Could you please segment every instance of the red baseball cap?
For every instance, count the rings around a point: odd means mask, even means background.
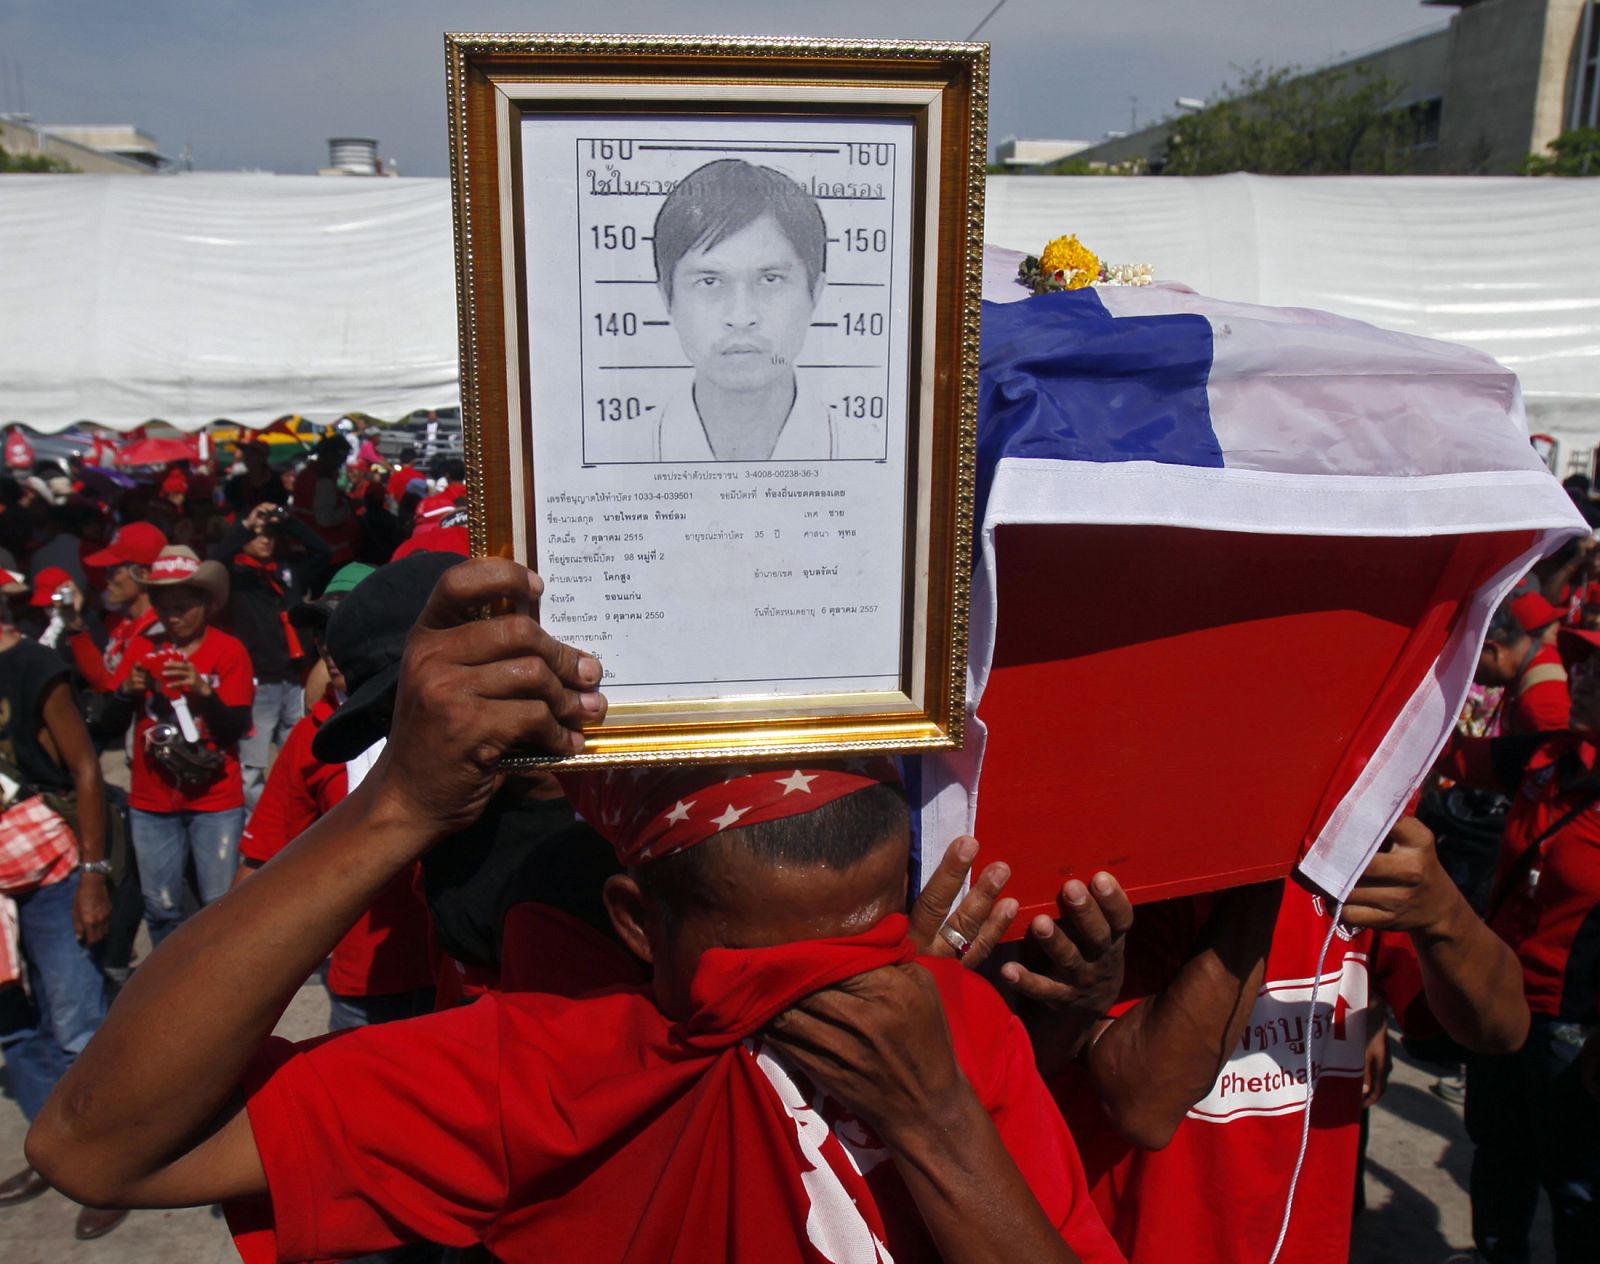
[[[57,567],[47,567],[34,578],[34,587],[30,605],[37,607],[46,607],[51,605],[54,594],[61,586],[72,582],[71,576],[64,569]]]
[[[1539,592],[1528,592],[1514,599],[1511,603],[1512,614],[1525,631],[1532,636],[1553,623],[1559,622],[1565,618],[1565,610],[1553,604]]]
[[[117,531],[107,547],[84,558],[84,564],[95,568],[127,564],[150,565],[167,545],[167,539],[160,529],[150,523],[136,522],[128,524]]]

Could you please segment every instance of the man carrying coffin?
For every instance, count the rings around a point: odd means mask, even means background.
[[[654,971],[649,987],[615,987],[574,999],[538,993],[486,997],[468,1007],[294,1047],[268,1038],[290,996],[387,880],[469,823],[496,791],[500,757],[515,745],[564,754],[583,749],[580,725],[603,717],[599,662],[549,638],[528,613],[543,584],[520,566],[486,558],[447,570],[407,647],[384,756],[350,796],[250,880],[185,926],[144,965],[29,1136],[31,1161],[75,1193],[120,1205],[172,1206],[227,1201],[245,1259],[336,1259],[423,1237],[451,1245],[482,1241],[499,1259],[663,1261],[1118,1260],[1084,1193],[1076,1152],[1034,1069],[1025,1039],[989,987],[951,961],[917,963],[904,917],[908,814],[886,771],[871,766],[710,770],[644,779],[622,798],[613,779],[589,791],[628,871],[609,880],[605,898],[618,938]]]
[[[1347,1257],[1361,1109],[1382,1091],[1371,1043],[1383,1035],[1386,1000],[1405,1020],[1434,1021],[1468,1049],[1502,1053],[1520,1046],[1530,1021],[1511,950],[1482,923],[1438,862],[1431,834],[1415,820],[1402,819],[1340,909],[1294,883],[1271,882],[1206,896],[1165,901],[1142,908],[1126,943],[1127,977],[1124,995],[1079,1062],[1056,1082],[1063,1108],[1082,1146],[1095,1198],[1120,1246],[1135,1263],[1179,1258],[1223,1264],[1274,1257],[1295,1173],[1299,1178],[1280,1260],[1310,1263]],[[1313,1113],[1303,1165],[1298,1159],[1307,1108]]]

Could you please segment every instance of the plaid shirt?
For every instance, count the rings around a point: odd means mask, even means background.
[[[21,972],[17,911],[10,897],[24,895],[70,877],[78,861],[78,843],[66,821],[46,805],[42,796],[36,795],[0,813],[0,987],[17,979]]]

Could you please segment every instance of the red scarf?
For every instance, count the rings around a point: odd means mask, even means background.
[[[278,613],[284,632],[288,656],[291,661],[304,657],[306,652],[295,628],[281,604],[288,591],[281,580],[278,566],[273,561],[260,559],[243,552],[235,554],[233,562],[236,567],[259,572],[279,599],[280,607]]]
[[[548,1086],[566,1135],[527,1138],[509,1117],[505,1133],[543,1154],[528,1169],[552,1195],[506,1215],[496,1236],[535,1244],[541,1262],[615,1260],[635,1264],[759,1259],[764,1264],[818,1264],[822,1261],[870,1258],[889,1235],[874,1192],[828,1121],[816,1111],[812,1091],[762,1048],[758,1032],[776,1015],[811,992],[869,970],[915,958],[905,918],[896,914],[861,936],[796,943],[762,950],[713,949],[703,954],[691,987],[691,1014],[679,1024],[657,1019],[638,1044],[619,1030],[613,1067],[558,1068]],[[582,1002],[566,1012],[573,1023],[593,1022]],[[519,1258],[492,1240],[485,1244],[501,1258]],[[574,1170],[588,1170],[588,1178],[572,1182]]]

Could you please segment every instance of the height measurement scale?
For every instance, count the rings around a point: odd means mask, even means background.
[[[552,633],[600,656],[613,702],[652,702],[746,693],[755,697],[900,689],[906,544],[908,361],[913,128],[904,122],[540,116],[523,121],[522,179],[529,325],[546,332],[530,350],[527,376],[535,469],[535,560],[547,584],[543,618]],[[825,271],[797,351],[773,362],[792,366],[793,403],[770,460],[718,460],[704,435],[695,400],[694,338],[679,329],[655,271],[655,220],[672,189],[702,167],[731,159],[780,172],[814,200],[826,227]],[[768,334],[754,315],[740,318],[752,344],[766,351]]]
[[[666,194],[680,178],[701,165],[723,159],[739,159],[782,172],[814,196],[827,226],[826,283],[796,370],[817,376],[814,388],[832,414],[841,458],[885,460],[889,399],[890,298],[893,288],[896,145],[885,142],[781,143],[765,140],[580,137],[576,149],[586,462],[599,463],[654,459],[654,428],[668,397],[694,372],[676,336],[654,266],[654,222]]]

